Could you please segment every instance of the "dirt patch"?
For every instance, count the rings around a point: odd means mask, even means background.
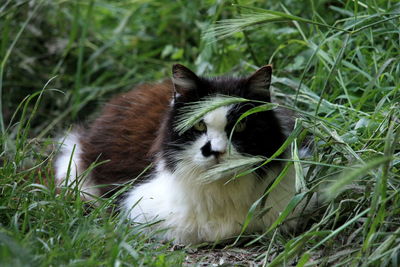
[[[187,251],[187,255],[183,266],[194,266],[192,265],[201,266],[259,266],[263,264],[264,258],[262,255],[264,251],[260,248],[253,247],[248,249],[236,248],[208,249],[201,248]]]

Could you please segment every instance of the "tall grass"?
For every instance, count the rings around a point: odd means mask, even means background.
[[[313,134],[314,140],[312,163],[302,164],[310,166],[306,176],[311,188],[324,188],[328,197],[327,208],[319,222],[314,224],[310,229],[286,242],[285,249],[268,264],[272,266],[280,265],[300,255],[298,266],[322,264],[367,265],[397,266],[400,255],[398,243],[394,242],[393,234],[398,236],[399,210],[399,177],[398,173],[400,132],[398,123],[400,114],[399,105],[400,101],[398,76],[400,59],[394,51],[399,49],[399,29],[396,25],[399,19],[399,6],[388,6],[383,10],[371,3],[362,4],[363,12],[359,10],[358,2],[354,2],[353,14],[347,13],[347,17],[328,26],[317,13],[313,21],[292,16],[286,7],[281,7],[287,14],[272,11],[249,8],[251,13],[242,13],[242,19],[229,19],[221,21],[217,26],[210,29],[205,36],[213,35],[215,39],[225,38],[237,32],[257,24],[258,28],[254,32],[262,31],[261,25],[273,22],[292,20],[302,40],[290,40],[292,44],[300,44],[306,47],[299,55],[307,53],[311,56],[303,60],[302,80],[287,83],[290,78],[283,80],[286,86],[292,87],[293,106],[308,110],[310,117],[303,113],[303,122],[309,132]],[[308,37],[304,28],[315,34]],[[340,166],[348,166],[349,170],[340,170]],[[384,33],[388,34],[383,39],[379,37]],[[332,166],[323,165],[319,162],[332,164]],[[320,257],[321,252],[328,256]],[[344,11],[336,6],[335,10]]]
[[[112,94],[128,90],[135,84],[169,78],[172,63],[179,62],[194,68],[201,74],[219,75],[230,71],[239,75],[252,72],[259,65],[270,63],[274,64],[273,95],[288,107],[299,112],[298,128],[286,144],[294,156],[290,161],[300,170],[304,166],[309,171],[296,173],[306,182],[307,195],[298,195],[292,200],[292,204],[316,191],[323,191],[325,202],[317,212],[311,215],[311,225],[303,232],[290,236],[279,233],[280,220],[262,234],[255,236],[250,243],[259,245],[262,253],[259,257],[267,265],[328,266],[332,265],[397,266],[400,259],[400,174],[400,103],[400,4],[394,1],[345,1],[341,2],[299,1],[240,1],[232,6],[220,1],[137,1],[51,1],[20,0],[0,2],[0,127],[1,131],[0,206],[0,265],[147,265],[151,266],[182,265],[186,251],[175,251],[143,234],[140,227],[132,227],[107,212],[114,206],[108,201],[91,208],[79,199],[77,190],[56,190],[53,180],[52,161],[58,149],[52,138],[79,121],[90,120],[104,101]],[[306,133],[314,139],[310,158],[298,159],[296,151]],[[193,119],[184,121],[189,124],[197,120]]]

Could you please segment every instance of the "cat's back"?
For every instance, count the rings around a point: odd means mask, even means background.
[[[128,92],[119,95],[113,98],[104,105],[101,115],[89,126],[88,130],[85,134],[85,138],[98,140],[92,140],[92,142],[108,141],[117,145],[121,145],[124,143],[128,143],[132,145],[132,141],[140,141],[139,144],[135,144],[135,148],[142,150],[146,146],[140,147],[140,144],[144,141],[150,143],[154,140],[157,131],[165,115],[169,108],[173,90],[172,84],[169,80],[158,84],[144,84],[139,86]]]
[[[120,94],[105,104],[100,116],[85,129],[82,128],[73,134],[76,144],[76,155],[74,155],[74,161],[77,165],[77,174],[86,169],[94,162],[101,163],[91,171],[89,180],[94,184],[113,184],[125,182],[131,180],[140,174],[145,168],[151,164],[155,151],[150,151],[157,137],[158,131],[169,108],[173,90],[172,84],[170,80],[157,84],[143,84],[126,93]],[[114,188],[114,186],[106,186],[99,189],[101,196]],[[67,147],[64,154],[68,154],[72,149]],[[65,167],[66,162],[57,165]],[[71,139],[70,135],[67,140]]]

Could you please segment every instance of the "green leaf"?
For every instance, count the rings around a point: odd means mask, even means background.
[[[298,262],[296,266],[297,267],[303,267],[309,260],[311,256],[310,254],[306,252],[307,253],[304,253]]]

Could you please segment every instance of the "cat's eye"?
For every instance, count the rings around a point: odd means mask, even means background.
[[[202,132],[206,131],[207,127],[205,123],[202,121],[197,122],[194,126],[193,126],[195,130],[198,130],[196,131]]]
[[[243,132],[246,128],[246,122],[242,121],[240,122],[236,125],[236,126],[234,130],[236,131],[234,132]]]

